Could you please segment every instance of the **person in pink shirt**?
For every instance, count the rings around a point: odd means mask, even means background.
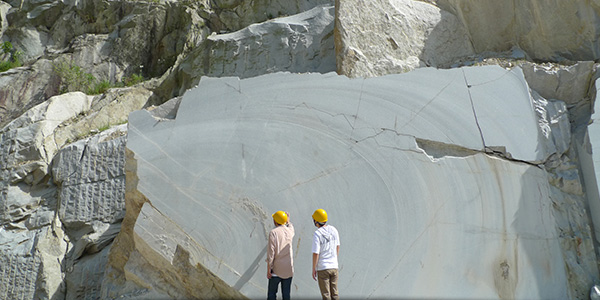
[[[275,300],[279,284],[281,285],[282,298],[285,300],[290,299],[291,284],[294,270],[293,265],[293,258],[292,241],[295,233],[293,225],[289,220],[289,213],[282,211],[278,211],[272,215],[275,227],[270,232],[268,237],[267,256],[267,278],[269,278],[267,300]]]

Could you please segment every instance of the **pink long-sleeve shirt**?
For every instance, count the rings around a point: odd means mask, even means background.
[[[294,269],[293,266],[293,256],[292,241],[295,233],[293,224],[289,223],[286,225],[280,225],[270,231],[268,239],[267,254],[267,261],[272,267],[272,274],[284,279],[292,277]]]

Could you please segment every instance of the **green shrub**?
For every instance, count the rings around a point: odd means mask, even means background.
[[[20,51],[15,51],[11,53],[11,58],[13,61],[14,62],[20,66],[22,65],[21,58],[22,60],[22,54],[24,54]]]
[[[86,73],[78,66],[64,62],[53,65],[54,70],[60,78],[60,84],[59,89],[60,93],[79,91],[87,93],[90,91],[93,91],[94,86],[96,82],[96,78],[92,75],[88,73]]]
[[[104,125],[99,128],[98,127],[98,132],[102,132],[109,129],[111,127],[110,123],[108,123]]]
[[[132,74],[132,75],[123,79],[123,82],[125,86],[131,86],[135,85],[144,81],[146,79],[140,74]]]
[[[10,61],[4,61],[0,62],[0,72],[4,72],[10,69],[21,66],[20,62],[16,62],[12,61],[8,60]]]
[[[88,91],[88,94],[92,94],[93,95],[97,94],[101,94],[105,92],[113,86],[108,80],[104,80],[100,82],[95,84],[93,88]]]
[[[2,43],[1,46],[2,49],[4,54],[10,53],[13,49],[13,47],[12,43],[11,43],[7,41],[7,42]]]
[[[108,80],[99,81],[92,75],[83,71],[82,68],[71,63],[62,62],[62,63],[53,64],[54,71],[60,77],[60,84],[59,89],[60,93],[79,91],[92,95],[104,93],[109,89],[115,87],[131,86],[144,81],[146,79],[140,74],[133,74],[128,77],[124,77],[121,82],[112,83]]]
[[[0,48],[1,48],[4,54],[10,54],[10,58],[8,60],[2,61],[0,63],[0,72],[3,72],[13,68],[22,66],[21,57],[22,59],[22,52],[17,50],[13,47],[12,43],[11,43],[7,41],[0,44]]]

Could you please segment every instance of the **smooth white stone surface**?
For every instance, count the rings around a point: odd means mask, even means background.
[[[592,217],[596,239],[600,239],[600,182],[597,181],[600,179],[600,167],[593,167],[596,166],[600,166],[600,118],[599,114],[600,110],[600,103],[598,103],[598,98],[595,98],[594,105],[591,117],[591,121],[587,129],[589,141],[589,145],[583,145],[579,150],[579,155],[582,159],[581,167],[584,174],[586,189],[590,212]],[[600,80],[596,79],[596,95],[600,86]]]
[[[273,74],[242,80],[235,78],[203,78],[198,87],[185,93],[175,121],[154,119],[147,110],[131,113],[127,147],[135,153],[139,190],[153,206],[143,208],[134,231],[151,247],[168,259],[179,242],[193,257],[230,285],[251,298],[265,298],[267,284],[265,260],[266,233],[273,227],[270,215],[277,210],[288,210],[296,227],[294,242],[295,274],[291,293],[297,298],[318,297],[318,288],[310,274],[310,243],[314,228],[310,216],[316,208],[324,208],[330,214],[330,223],[338,228],[341,236],[339,294],[347,298],[515,298],[568,298],[566,273],[553,217],[547,173],[536,166],[493,157],[467,149],[484,150],[474,111],[487,146],[505,147],[514,159],[540,161],[548,155],[528,89],[519,68],[508,71],[496,66],[446,70],[421,69],[410,73],[367,79],[351,79],[333,74]],[[435,141],[426,148],[437,155],[426,155],[414,139]],[[176,241],[179,232],[163,243],[165,234],[175,232],[168,228],[178,228],[188,236]],[[147,216],[158,213],[170,221],[160,225]]]

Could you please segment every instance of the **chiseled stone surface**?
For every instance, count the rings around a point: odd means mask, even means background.
[[[212,30],[235,31],[247,27],[253,24],[262,22],[270,19],[298,14],[309,10],[320,5],[333,5],[333,0],[256,0],[252,1],[234,0],[216,0],[209,2],[216,15],[210,15],[210,21],[214,29]]]
[[[327,209],[342,234],[342,296],[349,298],[445,298],[547,298],[586,299],[591,284],[599,282],[597,247],[600,205],[594,163],[600,161],[594,146],[600,142],[597,115],[587,130],[598,75],[598,9],[595,1],[525,1],[509,3],[464,0],[410,1],[401,0],[339,1],[335,34],[333,0],[61,1],[8,0],[0,3],[1,41],[10,41],[27,65],[0,73],[0,299],[148,299],[265,296],[264,253],[271,212],[282,208],[291,212],[298,231],[295,241],[297,273],[293,293],[300,298],[318,296],[316,285],[309,276],[310,213],[318,206]],[[102,80],[118,80],[133,73],[155,78],[135,87],[114,89],[96,97],[74,92],[56,97],[61,79],[53,68],[63,60]],[[204,76],[248,78],[274,72],[334,72],[334,34],[341,73],[351,77],[370,77],[427,66],[444,67],[491,63],[524,69],[470,68],[449,71],[428,69],[407,75],[355,81],[331,74],[274,75],[242,80],[236,78],[204,79],[198,88],[159,107],[133,114],[131,150],[124,148],[126,125],[103,130],[127,122],[128,113],[183,94]],[[526,62],[551,59],[559,64]]]
[[[52,171],[53,179],[58,187],[58,196],[60,203],[57,207],[57,212],[63,225],[67,228],[71,244],[64,254],[64,280],[66,284],[66,299],[97,299],[101,297],[101,287],[108,259],[109,246],[120,230],[125,211],[124,197],[125,193],[125,160],[126,124],[112,128],[92,137],[84,139],[63,148],[54,158]]]
[[[587,172],[586,191],[588,194],[590,212],[594,221],[594,231],[597,240],[600,240],[600,166],[600,139],[600,118],[599,114],[600,110],[600,104],[597,97],[594,102],[593,113],[591,117],[591,123],[588,127],[588,135],[585,143],[578,149],[584,159],[581,165],[583,172]],[[596,93],[598,93],[598,89],[600,89],[600,80],[596,80]]]
[[[552,207],[556,189],[549,184],[547,172],[537,164],[562,147],[553,146],[553,126],[539,127],[541,113],[533,108],[544,99],[530,94],[520,69],[507,70],[497,67],[474,67],[441,71],[427,68],[405,74],[366,79],[351,79],[333,74],[274,74],[241,80],[237,78],[203,78],[198,86],[184,94],[175,120],[156,118],[145,110],[131,113],[127,146],[133,153],[129,163],[135,163],[134,186],[147,202],[137,209],[140,213],[123,222],[130,225],[132,253],[142,253],[143,260],[129,256],[126,271],[145,266],[153,255],[166,269],[173,269],[178,251],[186,253],[191,265],[201,266],[247,297],[262,298],[266,294],[265,261],[267,232],[273,227],[269,214],[280,209],[288,211],[296,227],[294,293],[296,297],[318,297],[318,287],[310,276],[310,241],[314,227],[309,217],[315,208],[325,208],[341,236],[339,285],[342,297],[373,298],[569,298],[573,294],[563,256],[576,255],[565,250]],[[164,286],[160,278],[145,274],[144,281],[135,275],[129,278],[155,288]],[[549,105],[546,113],[559,115],[561,105]],[[183,232],[171,235],[177,227]],[[160,214],[161,218],[147,217]]]
[[[53,214],[54,186],[48,186],[44,183],[47,179],[49,165],[59,146],[54,139],[54,131],[64,122],[89,109],[92,102],[93,97],[77,92],[54,97],[43,103],[32,108],[0,130],[0,208],[0,224],[12,223],[12,226],[25,227],[31,229],[50,224]]]
[[[106,223],[114,223],[121,220],[124,216],[125,174],[124,170],[126,138],[117,133],[118,138],[102,141],[97,137],[80,141],[66,147],[57,154],[53,167],[53,179],[60,188],[59,197],[60,201],[59,214],[62,222],[68,227],[73,223],[77,226],[82,223],[87,223],[93,221],[100,221]]]
[[[125,173],[124,169],[125,159],[126,126],[122,125],[107,130],[90,138],[81,140],[62,149],[56,156],[52,165],[53,180],[58,187],[58,198],[60,203],[57,207],[58,215],[69,236],[69,248],[64,254],[63,275],[66,288],[65,299],[100,299],[101,288],[108,259],[109,246],[121,229],[120,223],[125,214]]]
[[[225,76],[252,77],[268,73],[283,71],[298,73],[311,72],[330,72],[335,71],[336,65],[333,34],[334,20],[334,6],[318,6],[305,12],[296,15],[274,19],[262,23],[254,24],[235,32],[223,34],[214,34],[207,37],[206,41],[191,51],[168,76],[161,86],[162,91],[174,95],[181,95],[188,89],[196,85],[202,76],[221,77]]]
[[[3,242],[0,246],[0,288],[0,298],[5,299],[60,299],[64,297],[64,289],[62,271],[62,262],[67,246],[60,223],[56,220],[53,225],[30,231],[16,231],[0,229],[0,238]]]
[[[75,268],[67,270],[65,273],[65,282],[67,290],[65,300],[92,299],[101,299],[101,286],[108,259],[107,257],[111,247],[105,247],[100,252],[95,255],[87,255],[78,260]]]
[[[120,222],[124,215],[124,192],[125,186],[124,159],[126,125],[114,127],[62,149],[65,140],[58,141],[56,133],[66,124],[90,109],[94,97],[78,92],[54,97],[30,110],[0,130],[0,222],[3,226],[0,231],[3,283],[0,289],[0,299],[80,299],[81,291],[99,292],[104,271],[97,274],[87,273],[85,282],[75,278],[86,268],[104,268],[108,251],[104,251],[104,256],[94,254],[110,244],[119,231]],[[132,97],[122,97],[120,107],[126,108]]]

